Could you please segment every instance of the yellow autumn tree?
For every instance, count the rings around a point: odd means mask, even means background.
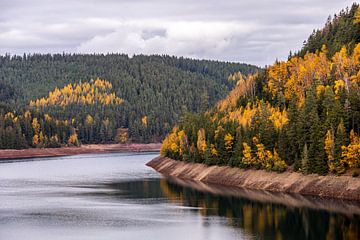
[[[360,8],[359,6],[355,14],[354,19],[354,24],[360,23]]]
[[[86,125],[90,126],[94,124],[94,120],[92,116],[89,114],[86,116],[85,124],[86,122]]]
[[[80,142],[79,141],[76,133],[72,133],[74,134],[71,134],[68,140],[68,145],[71,146],[80,146]]]
[[[245,165],[252,166],[250,165],[254,164],[254,159],[252,155],[252,150],[250,146],[245,142],[243,142],[243,154],[242,161]]]
[[[205,131],[202,127],[201,129],[199,129],[197,136],[197,146],[196,144],[199,153],[202,154],[204,154],[206,150],[206,144]]]
[[[39,144],[39,136],[36,134],[35,133],[32,139],[32,143],[35,147],[36,146]]]
[[[336,169],[334,156],[335,152],[334,138],[334,134],[332,130],[328,130],[325,137],[325,142],[324,146],[325,152],[327,156],[329,170],[332,172]]]
[[[350,167],[350,168],[354,167],[358,167],[360,163],[360,139],[358,135],[356,134],[355,134],[354,130],[351,130],[350,135],[350,144],[347,146],[342,146],[342,156],[341,163],[346,165]]]
[[[286,170],[287,169],[287,165],[284,160],[280,158],[276,150],[277,149],[274,149],[273,158],[273,168],[271,168],[275,171],[282,172]]]
[[[38,134],[40,130],[40,125],[37,118],[33,118],[32,122],[32,126],[34,130],[35,134]]]
[[[218,156],[218,152],[214,144],[211,144],[210,146],[210,150],[211,154],[213,157],[217,157]]]
[[[227,133],[224,138],[225,148],[228,153],[231,153],[233,149],[234,137],[229,133]]]
[[[148,123],[148,118],[149,117],[146,116],[142,117],[141,121],[143,126],[147,127]]]

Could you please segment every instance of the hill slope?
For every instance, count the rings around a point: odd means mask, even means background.
[[[182,121],[163,142],[162,155],[178,160],[199,162],[208,164],[227,165],[245,168],[253,168],[279,171],[283,171],[291,166],[294,170],[309,173],[325,174],[330,171],[338,174],[344,173],[348,168],[355,168],[360,166],[360,139],[359,135],[360,121],[360,44],[355,44],[351,49],[347,47],[358,41],[359,34],[355,34],[352,38],[343,43],[342,49],[330,54],[325,44],[315,51],[305,53],[303,57],[295,56],[286,61],[278,62],[267,68],[264,73],[250,75],[246,77],[239,73],[235,73],[229,78],[237,80],[237,85],[226,98],[220,101],[214,109],[203,114],[186,116]],[[360,24],[354,17],[348,26],[347,32],[359,32]],[[349,14],[341,14],[337,21],[342,22],[347,19]],[[336,50],[335,44],[330,46]],[[327,27],[320,32],[326,32]],[[336,31],[335,36],[341,35]]]
[[[244,64],[202,60],[196,60],[164,56],[145,56],[141,55],[130,58],[126,55],[117,54],[101,55],[61,54],[49,55],[33,54],[35,55],[13,56],[0,56],[0,118],[5,122],[5,114],[9,111],[16,115],[21,115],[28,109],[41,120],[45,113],[58,120],[71,122],[74,117],[83,126],[88,113],[94,120],[96,128],[93,133],[99,132],[104,120],[109,119],[113,134],[106,142],[115,140],[116,128],[120,127],[127,128],[131,139],[136,142],[143,142],[158,141],[170,130],[172,125],[176,123],[181,115],[186,112],[197,112],[205,110],[227,94],[235,83],[228,80],[228,75],[234,71],[241,71],[247,73],[255,72],[257,68],[253,66]],[[49,92],[65,87],[69,84],[82,83],[98,78],[103,79],[111,85],[111,90],[108,94],[113,94],[122,99],[123,103],[115,109],[111,109],[100,104],[95,104],[89,114],[89,108],[81,108],[82,104],[72,104],[63,108],[54,104],[35,109],[30,106],[30,101],[36,101],[48,97]],[[97,142],[104,142],[99,138],[83,138],[79,132],[79,141],[90,143]],[[3,133],[9,125],[3,124]],[[76,124],[74,131],[82,130]],[[10,127],[15,128],[14,124]]]

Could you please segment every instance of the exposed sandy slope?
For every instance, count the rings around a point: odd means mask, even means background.
[[[136,152],[159,151],[162,144],[158,143],[151,143],[149,144],[95,144],[83,145],[79,147],[74,147],[52,148],[34,148],[17,150],[9,149],[4,150],[0,150],[0,160],[3,159],[32,158],[35,157],[44,157],[63,156],[80,154],[91,153],[97,153],[120,152]]]
[[[268,172],[261,170],[247,170],[222,166],[209,166],[202,164],[187,163],[163,157],[158,157],[146,164],[164,175],[179,178],[229,186],[240,187],[250,189],[264,190],[274,192],[296,193],[315,196],[336,198],[343,199],[360,201],[360,179],[347,176],[329,176],[307,175],[303,175],[299,173],[291,172],[287,172],[279,174],[274,172]]]

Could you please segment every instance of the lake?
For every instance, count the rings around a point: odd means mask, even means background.
[[[74,156],[0,162],[0,239],[28,239],[172,239],[290,239],[360,239],[360,224],[359,203],[281,195],[275,195],[264,192],[253,192],[241,190],[222,189],[218,186],[198,185],[165,178],[144,164],[158,155],[153,153],[141,154],[112,153],[108,154],[80,155]]]

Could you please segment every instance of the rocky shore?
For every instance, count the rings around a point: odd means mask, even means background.
[[[263,190],[271,192],[286,193],[293,193],[305,195],[360,201],[360,179],[349,176],[321,176],[313,174],[309,175],[305,175],[294,172],[289,172],[279,173],[260,170],[233,168],[226,166],[208,166],[203,164],[191,163],[177,161],[164,157],[158,157],[146,164],[165,176],[175,177],[180,179],[198,181],[205,183],[218,184],[226,186],[237,187],[248,189]]]

